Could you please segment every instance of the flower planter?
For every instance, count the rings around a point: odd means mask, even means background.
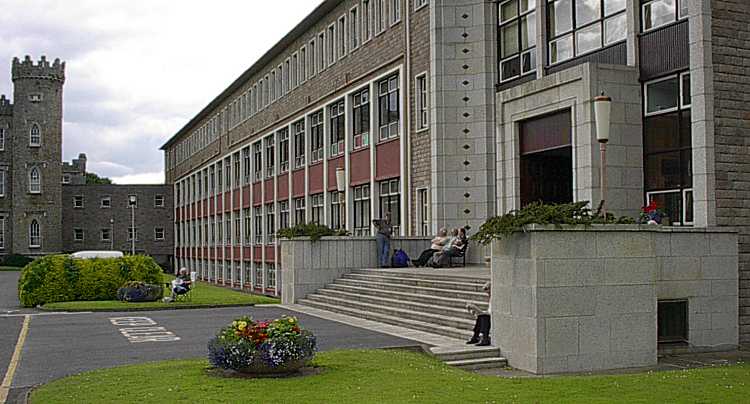
[[[146,284],[141,282],[132,282],[118,289],[117,294],[117,298],[119,301],[132,302],[153,302],[162,298],[163,294],[163,287],[159,285]]]

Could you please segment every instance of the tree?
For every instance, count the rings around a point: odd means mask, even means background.
[[[112,183],[111,179],[104,177],[99,177],[97,174],[93,173],[88,173],[87,171],[86,176],[86,184],[89,185],[107,185],[112,184]]]

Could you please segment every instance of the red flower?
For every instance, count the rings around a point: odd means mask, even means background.
[[[655,200],[652,200],[649,204],[648,206],[642,208],[642,211],[645,213],[651,213],[657,210],[659,208],[658,207]]]

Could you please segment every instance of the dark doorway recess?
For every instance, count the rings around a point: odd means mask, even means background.
[[[688,302],[685,300],[671,300],[669,301],[659,301],[657,305],[658,309],[657,319],[658,343],[688,343]]]
[[[571,141],[572,134],[570,110],[566,110],[525,121],[520,123],[520,148],[521,152],[520,163],[520,193],[522,206],[538,201],[546,203],[567,203],[573,201],[573,165]]]

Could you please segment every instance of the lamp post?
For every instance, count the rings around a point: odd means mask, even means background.
[[[114,218],[111,218],[110,221],[110,251],[114,251],[114,233],[115,235],[114,228]]]
[[[135,208],[137,201],[136,195],[129,195],[129,206],[131,210],[131,227],[132,231],[131,238],[131,255],[135,256],[135,245],[136,233],[135,222]]]
[[[344,168],[336,168],[336,182],[339,200],[339,223],[340,227],[345,228],[344,222],[345,220],[345,211],[346,207],[341,203],[344,198],[344,194],[346,190],[346,179],[345,172]]]
[[[600,145],[600,154],[601,158],[600,171],[601,207],[602,214],[606,218],[607,214],[606,203],[607,177],[607,171],[606,148],[609,139],[611,118],[611,105],[612,99],[604,95],[604,91],[602,94],[594,98],[594,108],[597,136],[597,140]]]

